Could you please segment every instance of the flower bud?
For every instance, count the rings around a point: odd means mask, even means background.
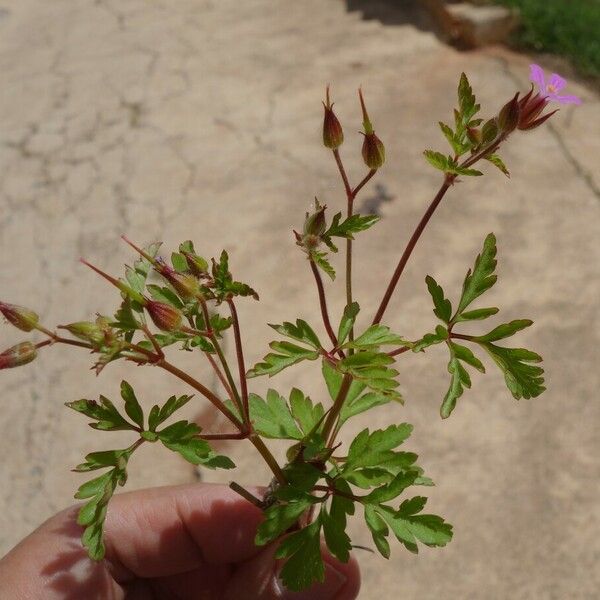
[[[333,111],[333,105],[330,101],[329,92],[329,86],[327,86],[326,93],[326,103],[323,103],[324,109],[323,134],[323,142],[326,148],[337,149],[344,142],[344,137],[342,127],[338,119]]]
[[[59,326],[60,329],[64,329],[68,331],[77,338],[90,342],[94,345],[100,345],[104,342],[105,336],[104,328],[97,323],[83,321]]]
[[[22,331],[29,332],[36,328],[39,322],[39,316],[34,312],[29,309],[16,305],[0,302],[0,313],[13,325]]]
[[[520,109],[520,115],[518,127],[521,130],[530,130],[538,127],[558,111],[556,110],[540,117],[541,114],[548,104],[548,99],[539,93],[533,94],[533,86],[527,95],[522,98],[519,103]]]
[[[381,140],[376,136],[368,115],[361,88],[359,90],[359,98],[363,115],[364,139],[362,149],[362,155],[366,166],[372,170],[377,170],[385,163],[385,147]]]
[[[498,134],[498,123],[496,118],[492,118],[485,122],[481,130],[482,136],[482,142],[488,144],[495,140]]]
[[[35,345],[30,342],[22,342],[6,350],[0,354],[0,369],[12,368],[24,365],[34,360],[37,355],[37,350]]]
[[[181,297],[188,299],[196,297],[200,290],[199,281],[195,276],[188,274],[179,272],[163,264],[158,270],[161,275],[167,280]]]
[[[182,324],[183,316],[181,312],[169,304],[152,300],[146,300],[145,306],[155,326],[164,331],[176,331],[180,329]]]
[[[520,92],[517,92],[515,96],[507,103],[504,106],[501,110],[498,116],[498,127],[504,135],[510,133],[516,129],[519,123],[520,113],[520,107],[518,97]]]
[[[467,137],[475,146],[479,146],[482,142],[483,138],[482,132],[479,128],[471,127],[467,129]]]
[[[320,236],[325,232],[326,226],[326,222],[324,213],[326,208],[326,205],[321,206],[315,197],[315,212],[311,214],[306,213],[306,218],[303,229],[304,235]]]
[[[374,132],[369,134],[365,134],[362,149],[362,155],[366,166],[373,170],[379,169],[385,163],[385,149],[384,145]]]
[[[206,277],[208,273],[208,265],[207,261],[203,258],[195,254],[188,251],[182,250],[180,247],[180,252],[185,258],[189,269],[191,273],[197,277]]]

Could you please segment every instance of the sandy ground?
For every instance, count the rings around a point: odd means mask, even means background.
[[[0,109],[0,298],[37,309],[49,325],[76,320],[113,308],[114,295],[76,260],[82,255],[115,274],[132,256],[118,239],[123,232],[140,241],[163,240],[168,249],[191,237],[206,255],[228,249],[233,267],[260,290],[261,303],[240,305],[249,364],[263,356],[271,330],[262,323],[301,317],[320,322],[311,276],[290,235],[315,194],[332,206],[343,206],[343,194],[333,162],[318,142],[324,84],[330,81],[348,138],[342,152],[353,181],[362,176],[356,87],[363,85],[376,129],[387,145],[388,162],[357,203],[359,209],[379,212],[383,218],[375,233],[363,234],[358,245],[355,288],[365,316],[371,315],[397,256],[441,179],[420,156],[423,148],[445,148],[436,121],[449,118],[459,73],[466,71],[489,113],[527,84],[529,59],[497,48],[465,55],[445,46],[404,8],[384,19],[363,20],[359,2],[302,0],[282,4],[273,0],[81,1],[3,0],[0,12],[0,62],[3,75]],[[386,318],[396,330],[414,340],[434,323],[423,278],[427,272],[456,292],[486,233],[495,231],[499,247],[499,282],[487,300],[504,308],[503,319],[531,317],[537,325],[519,338],[544,356],[549,390],[538,400],[514,402],[492,364],[484,381],[478,375],[449,421],[440,421],[437,409],[447,386],[446,355],[441,349],[399,361],[406,407],[392,406],[355,420],[347,434],[404,420],[416,424],[410,447],[438,486],[431,490],[430,508],[455,524],[455,539],[446,549],[426,549],[417,557],[394,545],[391,562],[363,553],[363,598],[554,599],[597,598],[600,553],[598,351],[600,152],[600,101],[596,94],[573,82],[571,89],[585,100],[580,109],[564,108],[549,126],[509,142],[502,153],[513,174],[510,181],[496,171],[479,181],[465,181],[452,190],[418,246]],[[87,451],[123,444],[121,436],[94,433],[61,403],[102,393],[115,398],[121,377],[128,376],[147,405],[165,398],[175,384],[155,371],[115,365],[95,379],[87,354],[59,347],[26,368],[2,373],[2,407],[0,421],[0,554],[48,516],[69,503],[81,477],[68,471]],[[195,480],[193,468],[154,446],[135,460],[129,488]],[[268,477],[243,443],[231,449],[241,483],[264,482]],[[271,382],[281,392],[296,384],[319,398],[324,393],[313,372],[298,368]],[[338,314],[343,305],[342,284],[329,286],[332,313]],[[21,333],[5,325],[0,331],[2,348],[22,339]],[[359,520],[351,525],[357,544],[372,543]],[[210,385],[215,383],[203,364],[194,368]],[[253,390],[264,390],[267,382],[257,380]]]

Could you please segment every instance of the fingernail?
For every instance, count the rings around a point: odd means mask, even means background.
[[[325,561],[325,579],[323,583],[318,583],[312,586],[308,589],[300,592],[292,592],[286,589],[282,582],[277,578],[277,584],[282,600],[335,600],[337,594],[344,586],[347,580],[346,576],[331,565]]]

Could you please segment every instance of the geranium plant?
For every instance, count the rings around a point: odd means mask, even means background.
[[[442,183],[403,251],[370,324],[364,331],[355,326],[360,307],[352,292],[352,265],[355,236],[373,227],[380,217],[354,213],[355,199],[386,161],[384,144],[376,134],[360,90],[363,129],[362,154],[367,171],[357,184],[352,184],[339,153],[345,137],[327,91],[324,107],[323,140],[338,168],[346,198],[344,210],[332,212],[317,199],[294,236],[316,286],[324,329],[300,319],[270,325],[278,335],[264,358],[250,369],[246,367],[242,331],[236,308],[238,301],[259,298],[253,288],[232,276],[227,251],[209,261],[199,255],[191,241],[184,241],[168,260],[160,254],[160,243],[142,247],[123,237],[136,253],[136,260],[121,280],[82,260],[120,292],[116,313],[47,329],[33,310],[2,302],[0,310],[11,324],[26,332],[36,331],[46,337],[41,341],[24,341],[0,354],[0,369],[22,366],[34,360],[42,349],[64,344],[93,352],[97,374],[119,359],[164,370],[166,376],[184,381],[195,395],[172,396],[145,414],[130,384],[123,380],[119,404],[104,397],[67,402],[67,406],[91,420],[91,428],[103,431],[131,431],[131,446],[89,453],[75,471],[105,471],[80,486],[75,497],[83,500],[78,519],[83,531],[82,541],[92,559],[104,558],[103,524],[112,493],[126,482],[130,458],[144,444],[159,443],[194,464],[213,469],[233,469],[235,463],[211,449],[211,440],[249,440],[274,474],[259,499],[235,482],[230,486],[265,512],[257,532],[256,545],[278,542],[277,558],[285,559],[280,578],[289,589],[302,590],[325,576],[320,547],[322,537],[333,556],[347,562],[353,543],[346,531],[348,517],[361,512],[381,555],[389,558],[391,534],[410,552],[417,552],[419,545],[444,546],[452,539],[452,526],[439,516],[423,513],[427,498],[411,489],[432,485],[413,453],[403,446],[413,430],[409,423],[393,424],[382,430],[363,429],[348,445],[339,439],[345,422],[375,407],[394,402],[388,413],[395,422],[402,400],[395,365],[408,352],[424,354],[431,345],[445,345],[448,352],[449,388],[441,402],[441,418],[449,417],[471,381],[470,371],[486,372],[481,356],[488,356],[502,374],[514,399],[538,397],[545,389],[539,354],[503,341],[533,324],[529,319],[515,320],[490,328],[482,322],[498,313],[498,308],[474,304],[496,283],[496,237],[490,232],[458,292],[448,295],[430,275],[425,278],[437,322],[416,341],[403,338],[381,322],[413,249],[439,204],[458,180],[482,176],[479,164],[488,164],[510,174],[498,153],[509,138],[540,126],[555,113],[546,111],[550,102],[578,103],[577,97],[559,95],[565,80],[554,74],[547,83],[540,68],[532,64],[531,78],[540,88],[510,98],[497,115],[483,120],[467,76],[461,75],[452,126],[440,122],[440,128],[451,148],[450,153],[428,150],[423,154],[432,166],[441,171]],[[271,388],[264,398],[250,391],[252,378],[274,375],[303,361],[313,361],[324,378],[323,397],[314,401],[297,388],[283,394]],[[204,431],[194,422],[172,418],[188,402],[209,401],[231,424],[231,434]],[[345,252],[345,310],[337,318],[329,313],[323,276],[336,278],[328,257],[340,244]],[[190,373],[179,368],[165,350],[170,347],[203,353],[218,377],[220,390],[212,390]],[[286,463],[280,464],[269,451],[267,439],[289,440]],[[233,336],[237,364],[230,364],[222,348],[223,336]],[[461,334],[463,322],[482,321],[480,335]]]

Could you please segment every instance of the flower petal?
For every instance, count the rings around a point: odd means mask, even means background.
[[[539,87],[541,91],[545,92],[545,88],[546,88],[544,72],[540,66],[536,64],[530,64],[530,80],[534,83]]]
[[[559,75],[555,73],[553,73],[550,78],[548,85],[554,87],[554,92],[558,92],[563,89],[566,85],[566,80]]]
[[[580,98],[576,96],[572,95],[567,95],[563,96],[556,96],[552,99],[554,99],[561,104],[574,104],[578,105],[582,104],[582,102]]]

